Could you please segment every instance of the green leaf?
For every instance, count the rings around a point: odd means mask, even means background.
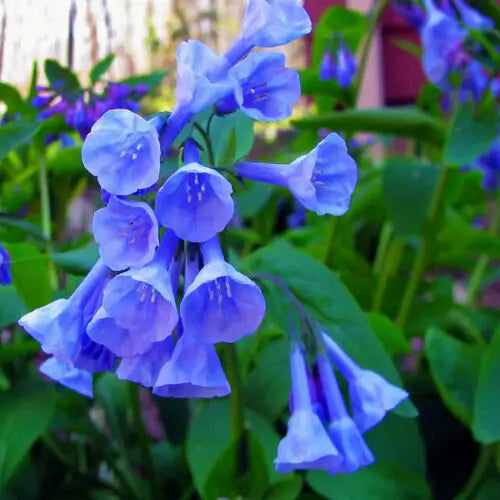
[[[36,383],[28,381],[16,386],[8,392],[0,395],[0,487],[4,486],[36,440],[44,433],[50,422],[54,409],[54,400],[48,384]]]
[[[253,433],[246,431],[244,437],[246,457],[245,464],[246,471],[243,476],[239,473],[238,468],[240,461],[241,446],[237,442],[232,442],[219,457],[207,478],[202,496],[203,500],[217,500],[221,498],[236,498],[244,494],[246,498],[261,498],[269,483],[264,452],[259,439]]]
[[[427,500],[432,498],[430,488],[422,477],[396,464],[382,463],[378,462],[369,467],[361,469],[351,474],[342,474],[335,476],[330,476],[324,471],[312,471],[307,474],[307,482],[315,491],[328,499],[337,500],[372,499],[413,500]]]
[[[98,246],[95,244],[91,244],[84,247],[60,253],[54,253],[49,255],[52,260],[67,271],[77,274],[83,274],[89,271],[93,266],[99,257]]]
[[[292,476],[284,480],[279,481],[271,485],[265,493],[262,500],[295,500],[299,495],[301,491],[302,487],[302,481],[301,477],[296,475],[297,476]]]
[[[23,299],[27,307],[31,310],[47,304],[52,300],[52,292],[47,267],[47,256],[42,254],[37,247],[29,243],[9,243],[4,245],[11,257],[12,266],[11,271],[13,282],[19,294]]]
[[[463,166],[471,164],[482,154],[488,151],[498,134],[499,119],[496,107],[493,105],[482,109],[478,109],[471,106],[460,106],[457,111],[451,122],[445,147],[443,160],[447,165]]]
[[[331,270],[315,259],[295,249],[282,241],[278,241],[260,249],[247,257],[242,264],[250,272],[271,274],[280,278],[303,304],[310,315],[317,320],[320,324],[361,367],[376,371],[393,384],[400,386],[401,380],[395,367],[368,324],[363,312],[350,293]],[[280,326],[287,328],[290,308],[285,293],[280,293],[281,301],[273,312],[274,305],[268,302],[268,311],[281,317]],[[408,400],[395,410],[399,415],[411,417],[417,414],[415,407]],[[269,282],[265,280],[258,280],[263,286],[266,299],[269,292]],[[277,286],[273,285],[274,289],[279,290]]]
[[[115,56],[114,54],[109,54],[103,59],[95,64],[90,71],[89,75],[91,83],[94,84],[108,71],[114,60]]]
[[[477,385],[483,349],[477,345],[469,345],[454,338],[437,328],[430,328],[425,337],[425,350],[430,367],[431,373],[443,401],[450,411],[466,425],[471,426],[475,391]]]
[[[72,174],[81,175],[85,173],[81,157],[81,148],[77,147],[68,147],[59,149],[57,151],[54,155],[47,160],[47,169],[52,173],[56,175]]]
[[[28,311],[24,302],[17,292],[14,286],[10,285],[8,286],[0,286],[0,331],[6,327],[16,322],[21,316]],[[2,351],[3,349],[5,346],[2,346]]]
[[[367,313],[366,316],[368,322],[375,333],[384,346],[389,355],[404,354],[410,353],[412,349],[401,328],[396,325],[385,315],[378,313]]]
[[[8,113],[13,114],[25,111],[31,107],[26,103],[17,89],[11,85],[5,82],[0,82],[0,101],[5,103]]]
[[[0,126],[0,158],[4,157],[6,154],[27,142],[35,135],[39,128],[39,124],[33,121],[25,121],[19,120]]]
[[[488,444],[500,441],[500,406],[498,403],[500,399],[500,328],[497,328],[491,341],[486,350],[481,367],[474,403],[473,431],[475,438],[483,443]]]
[[[150,73],[144,74],[131,76],[120,81],[120,83],[124,83],[128,84],[132,86],[143,85],[141,84],[147,85],[150,93],[154,91],[162,82],[166,76],[168,72],[166,71],[157,71]]]
[[[429,115],[415,108],[399,107],[355,110],[323,114],[291,121],[297,128],[305,130],[318,130],[324,128],[350,133],[361,132],[368,132],[407,137],[429,142],[438,145],[443,145],[445,138],[445,129],[442,123]]]
[[[248,218],[254,216],[264,208],[271,199],[273,191],[273,186],[267,183],[255,182],[250,181],[245,183],[245,188],[236,189],[235,199],[238,210],[238,214],[243,218]]]
[[[391,43],[395,46],[421,59],[423,51],[422,48],[418,45],[407,40],[403,39],[399,39],[391,38]]]
[[[51,59],[46,59],[44,63],[44,68],[45,74],[51,86],[56,88],[60,92],[72,92],[80,89],[80,84],[76,75],[68,68],[61,65],[58,61]]]
[[[382,178],[382,188],[384,200],[393,223],[395,235],[406,236],[418,232],[425,219],[440,173],[440,168],[436,166],[423,164],[415,160],[401,157],[390,160],[384,170]]]

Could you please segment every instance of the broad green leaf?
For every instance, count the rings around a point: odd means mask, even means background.
[[[21,316],[28,311],[24,302],[17,292],[14,286],[10,285],[8,286],[0,286],[0,331],[6,327],[16,322]],[[2,351],[3,349],[5,346],[2,346]]]
[[[247,498],[261,498],[269,483],[265,457],[261,442],[253,433],[247,431],[244,435],[245,445],[244,449],[246,457],[243,463],[239,455],[243,449],[237,443],[231,442],[219,457],[207,478],[202,495],[203,500],[217,500],[221,498],[236,498],[243,495]],[[245,467],[245,471],[242,475],[238,468],[242,462]]]
[[[396,464],[377,462],[370,467],[361,469],[353,473],[330,476],[324,471],[312,471],[307,474],[307,482],[315,491],[328,499],[337,500],[376,499],[405,500],[428,500],[432,498],[430,488],[422,477]]]
[[[110,54],[106,56],[106,57],[95,64],[90,71],[89,75],[91,83],[94,84],[108,71],[114,60],[115,56],[114,54]]]
[[[8,113],[12,115],[16,113],[21,113],[25,111],[30,110],[31,106],[26,103],[17,89],[11,85],[5,82],[0,82],[0,101],[5,103]]]
[[[389,355],[403,354],[407,354],[411,352],[411,345],[405,337],[401,328],[396,325],[385,315],[378,313],[367,313],[366,315],[368,322],[375,333],[384,346]]]
[[[270,200],[273,192],[273,186],[267,183],[253,182],[249,181],[245,183],[245,187],[240,189],[236,189],[235,201],[238,209],[238,215],[243,218],[248,218],[254,216],[263,209]]]
[[[44,68],[45,74],[51,86],[56,88],[60,92],[71,92],[80,89],[80,84],[76,75],[68,68],[61,65],[58,61],[51,59],[46,59],[44,63]]]
[[[74,174],[81,175],[85,173],[81,157],[81,148],[77,147],[60,148],[47,162],[47,169],[53,174],[57,175]]]
[[[36,383],[32,381],[26,381],[14,387],[5,394],[0,394],[0,488],[6,484],[10,477],[34,443],[45,431],[52,417],[54,406],[53,396],[48,384]]]
[[[34,309],[47,304],[52,300],[52,291],[49,279],[47,264],[47,256],[42,254],[35,246],[29,243],[9,243],[4,245],[11,257],[12,266],[11,271],[15,287],[29,309]]]
[[[57,264],[68,271],[77,274],[84,274],[90,270],[99,258],[98,246],[95,244],[91,244],[84,247],[65,252],[49,254],[49,257]]]
[[[263,497],[263,500],[294,500],[299,497],[302,487],[302,480],[300,476],[291,476],[284,480],[279,481],[271,485],[266,491]]]
[[[440,168],[432,165],[426,165],[408,158],[393,158],[387,164],[382,175],[382,188],[384,200],[393,223],[395,235],[407,236],[419,231],[425,219],[440,173]]]
[[[23,339],[10,342],[6,344],[3,344],[0,350],[0,364],[19,359],[23,357],[31,357],[40,352],[40,345],[35,341],[30,338],[28,334],[26,334]]]
[[[4,125],[0,126],[0,158],[4,157],[6,154],[27,142],[35,135],[39,128],[39,124],[33,121],[26,121],[18,120],[20,121],[11,122]]]
[[[383,347],[367,323],[364,313],[349,292],[332,271],[315,259],[297,250],[281,241],[277,241],[253,253],[242,262],[248,272],[262,273],[276,276],[284,282],[305,307],[307,311],[341,346],[361,367],[376,371],[392,383],[401,386],[401,380],[397,371]],[[290,309],[286,295],[282,293],[279,308],[274,314],[282,315],[281,326],[286,332]],[[411,417],[416,415],[416,409],[408,400],[395,410],[399,415]],[[268,303],[268,313],[275,306]],[[269,282],[263,279],[258,281],[263,284]],[[269,287],[265,286],[264,293],[268,292]]]
[[[479,380],[475,397],[474,404],[473,432],[476,439],[486,444],[492,443],[500,441],[500,406],[498,403],[500,399],[500,328],[497,328],[484,356],[479,376]]]
[[[436,328],[431,328],[427,333],[425,339],[425,350],[430,367],[431,373],[442,399],[450,411],[466,425],[471,426],[474,401],[474,395],[476,390],[483,351],[481,346],[467,344],[456,339]]]
[[[167,71],[157,71],[151,73],[136,75],[121,80],[121,83],[125,83],[133,86],[142,85],[147,85],[150,93],[154,91],[162,82],[167,75]]]
[[[498,135],[498,131],[499,119],[497,110],[495,106],[491,106],[481,109],[474,108],[470,106],[460,106],[452,120],[450,126],[444,152],[444,162],[449,165],[463,166],[472,164],[480,155],[488,151],[491,145]]]
[[[352,110],[318,115],[291,121],[297,128],[317,130],[324,128],[350,133],[361,132],[367,132],[398,136],[408,137],[440,145],[445,141],[445,129],[442,123],[429,115],[415,108],[387,108]]]

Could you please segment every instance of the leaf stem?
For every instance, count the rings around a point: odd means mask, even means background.
[[[225,366],[229,382],[231,387],[230,406],[231,435],[233,441],[240,441],[243,436],[244,430],[244,394],[243,385],[240,373],[238,357],[235,344],[232,343],[224,345],[224,352]]]
[[[323,257],[323,261],[326,266],[330,266],[332,261],[333,253],[338,232],[339,220],[336,216],[331,216],[328,226],[327,234],[327,238]]]
[[[432,197],[422,233],[419,247],[415,255],[413,262],[409,280],[403,296],[399,311],[396,320],[396,324],[403,328],[405,325],[416,297],[425,267],[429,247],[432,234],[444,194],[446,183],[448,179],[450,170],[448,166],[444,166]]]
[[[490,445],[485,445],[481,450],[474,468],[469,478],[461,492],[457,496],[455,500],[467,500],[473,498],[474,494],[488,471],[493,455],[494,448]]]

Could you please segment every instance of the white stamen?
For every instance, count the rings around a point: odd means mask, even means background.
[[[136,160],[138,156],[137,153],[133,153],[132,156],[132,160]]]

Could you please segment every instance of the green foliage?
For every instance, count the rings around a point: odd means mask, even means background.
[[[70,69],[63,66],[57,61],[52,59],[46,59],[44,65],[45,74],[51,86],[62,92],[73,92],[80,89],[80,84],[76,75]]]
[[[0,159],[10,152],[31,139],[39,129],[39,125],[35,122],[31,121],[17,121],[0,126]]]
[[[108,71],[112,64],[114,60],[115,56],[114,54],[110,54],[106,56],[106,57],[95,64],[90,71],[89,75],[91,83],[94,84],[101,79],[104,74]]]

